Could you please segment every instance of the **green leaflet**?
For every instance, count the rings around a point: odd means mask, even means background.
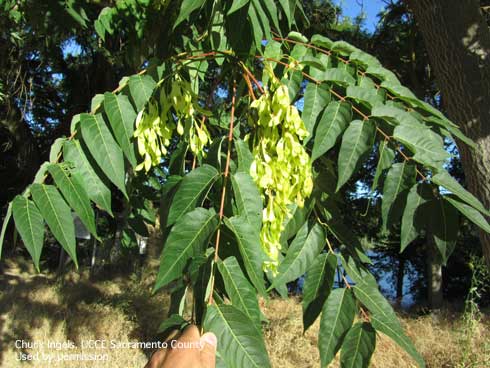
[[[266,368],[271,366],[263,338],[247,315],[232,305],[217,304],[208,306],[203,326],[205,331],[212,331],[217,337],[218,343],[217,350],[227,366],[239,368]]]
[[[316,46],[321,47],[326,49],[330,49],[333,43],[330,39],[324,36],[317,34],[316,34],[311,37],[311,43]]]
[[[328,105],[323,114],[316,129],[312,153],[312,159],[313,161],[324,154],[334,146],[338,138],[347,127],[352,120],[352,114],[351,105],[344,102],[332,101]]]
[[[350,54],[349,59],[350,60],[352,61],[362,63],[365,68],[372,67],[380,67],[381,65],[380,61],[375,57],[367,53],[360,50],[356,50]]]
[[[262,223],[262,202],[258,188],[252,178],[248,173],[239,172],[231,176],[231,180],[234,194],[235,202],[238,210],[238,214],[247,220],[251,227],[257,231],[260,231]]]
[[[430,129],[425,127],[402,125],[400,125],[395,128],[393,135],[394,138],[402,143],[415,153],[413,157],[414,160],[426,166],[437,168],[441,167],[445,160],[450,157],[449,153],[445,150],[442,138]]]
[[[372,147],[375,134],[375,126],[372,121],[368,120],[364,121],[358,120],[353,120],[344,133],[342,138],[342,142],[338,158],[338,168],[339,172],[336,190],[337,191],[349,180],[356,168],[360,163],[362,156],[369,152]]]
[[[369,107],[373,107],[378,104],[383,102],[384,100],[381,95],[377,94],[376,89],[370,88],[366,88],[358,86],[353,86],[351,85],[347,87],[346,96],[348,98],[353,99],[360,103]]]
[[[465,216],[471,221],[478,226],[483,230],[490,233],[490,226],[485,218],[481,214],[481,213],[476,210],[472,207],[462,202],[457,198],[450,195],[446,195],[442,197],[457,209]]]
[[[168,203],[170,203],[173,195],[174,195],[175,191],[182,179],[182,177],[177,175],[170,175],[162,187],[161,194],[160,208],[159,212],[160,218],[160,223],[161,229],[168,229],[168,214],[169,208]]]
[[[64,143],[67,139],[64,137],[60,137],[62,138],[57,138],[51,146],[50,151],[49,158],[49,162],[53,163],[57,162],[61,153],[62,148]]]
[[[356,298],[372,313],[371,318],[371,322],[374,328],[388,336],[408,353],[417,362],[420,367],[426,367],[422,357],[417,351],[410,340],[405,334],[402,327],[399,322],[396,315],[391,306],[381,294],[378,289],[377,285],[373,285],[370,283],[363,283],[362,280],[354,280],[358,283],[353,288]],[[353,277],[350,273],[349,276]]]
[[[80,174],[75,171],[70,170],[66,165],[52,164],[48,166],[48,170],[54,180],[56,185],[63,195],[67,202],[80,218],[80,219],[90,232],[98,239],[95,221],[94,212],[92,208]]]
[[[229,10],[228,9],[227,15],[230,15],[237,11],[246,5],[251,1],[249,0],[233,0],[232,5]]]
[[[288,0],[279,0],[279,4],[280,4],[283,10],[287,20],[288,24],[288,29],[291,29],[292,23],[294,23],[294,10],[293,12],[290,6],[290,1]]]
[[[134,125],[136,117],[136,113],[127,96],[123,95],[116,95],[112,93],[104,93],[104,109],[106,113],[115,137],[123,152],[130,163],[134,168],[137,164],[137,161],[133,141]]]
[[[307,142],[311,138],[315,128],[317,119],[318,117],[330,100],[330,94],[329,90],[325,86],[319,85],[315,83],[308,83],[305,90],[304,97],[304,107],[301,116],[309,135],[304,141]]]
[[[447,128],[450,133],[454,136],[453,139],[454,141],[454,137],[458,138],[460,140],[464,143],[471,147],[471,148],[476,149],[477,147],[476,143],[472,140],[463,134],[459,128],[458,127],[448,126]],[[447,124],[446,124],[444,125],[449,125]]]
[[[282,45],[281,43],[274,40],[269,40],[267,44],[264,49],[264,59],[268,59],[279,60],[281,59],[282,49]],[[264,63],[266,63],[270,65],[273,70],[276,66],[277,64],[275,61],[269,60],[264,60]],[[268,75],[264,74],[262,78],[264,83],[268,83]]]
[[[458,210],[448,202],[441,198],[433,200],[430,204],[430,223],[433,237],[436,245],[442,258],[443,265],[445,265],[449,257],[452,253],[455,247],[457,239],[459,227],[459,221]]]
[[[99,110],[102,105],[102,103],[104,99],[104,95],[100,94],[96,94],[92,99],[91,102],[91,106],[90,111],[93,113],[100,112]]]
[[[314,74],[318,72],[322,72],[326,70],[329,66],[329,56],[324,54],[319,53],[317,57],[312,49],[307,49],[306,53],[300,61],[301,65],[309,66],[309,71]],[[315,80],[315,76],[310,74]],[[326,56],[322,57],[321,55]]]
[[[490,212],[486,209],[478,199],[469,192],[462,187],[447,171],[443,170],[432,177],[432,180],[434,183],[443,187],[452,193],[464,202],[471,206],[480,212],[490,217]]]
[[[371,112],[371,117],[377,117],[381,118],[387,122],[392,125],[403,125],[409,127],[413,127],[425,129],[427,128],[419,122],[416,118],[409,113],[405,111],[400,108],[383,104],[379,104],[374,106]]]
[[[195,207],[198,200],[220,176],[220,173],[212,166],[206,164],[189,172],[182,180],[176,192],[173,197],[169,210],[167,226],[174,224]]]
[[[56,188],[52,185],[34,184],[31,187],[31,192],[34,202],[45,220],[54,236],[62,246],[75,263],[76,268],[78,268],[78,263],[76,255],[76,245],[74,224],[70,209]]]
[[[422,357],[417,351],[410,340],[405,334],[392,307],[379,291],[376,280],[372,274],[363,267],[356,263],[352,257],[346,258],[342,257],[342,263],[349,276],[353,279],[356,284],[352,288],[357,299],[372,313],[370,317],[373,327],[378,331],[382,332],[388,336],[409,354],[410,354],[420,367],[426,367]]]
[[[288,87],[288,89],[290,101],[294,102],[299,91],[301,87],[301,84],[303,80],[303,77],[301,72],[297,70],[294,70],[291,72],[289,77],[283,77],[280,82]]]
[[[349,276],[353,279],[355,283],[371,285],[377,287],[377,283],[375,278],[364,265],[355,258],[349,255],[342,253],[341,256],[342,265],[346,271]]]
[[[399,80],[398,79],[394,73],[380,66],[369,66],[366,70],[365,72],[366,74],[374,76],[380,79],[385,81],[389,81],[394,84],[400,84]]]
[[[46,161],[42,163],[40,167],[36,173],[34,178],[33,183],[37,183],[40,184],[44,182],[44,178],[46,174],[48,165],[49,165],[49,162]]]
[[[252,7],[256,9],[255,10],[257,16],[260,21],[262,29],[262,38],[268,40],[272,38],[271,33],[271,28],[268,17],[261,4],[259,0],[251,0]],[[257,44],[257,49],[262,52],[262,39],[260,43],[261,44]]]
[[[305,201],[305,205],[302,207],[300,207],[295,203],[290,206],[292,215],[289,219],[288,217],[283,224],[284,228],[281,234],[280,243],[287,249],[287,241],[293,237],[305,223],[315,204],[315,198],[311,197]]]
[[[165,319],[159,326],[158,330],[156,331],[159,333],[164,333],[172,329],[179,329],[179,330],[186,326],[188,324],[187,322],[181,315],[177,314],[172,314],[169,318]]]
[[[161,257],[160,266],[153,292],[154,292],[181,276],[188,260],[194,254],[202,254],[209,239],[216,229],[218,225],[218,220],[215,211],[212,209],[197,208],[192,211],[184,215],[172,228],[166,240]]]
[[[322,228],[322,226],[316,223],[310,230],[307,222],[305,223],[298,233],[287,251],[285,259],[279,264],[277,277],[274,280],[270,288],[273,289],[276,285],[280,285],[294,280],[304,274],[322,250],[325,244],[325,234]]]
[[[307,43],[308,41],[308,40],[305,36],[300,33],[295,31],[292,31],[288,33],[287,37],[288,39],[303,43]]]
[[[351,85],[355,85],[356,81],[346,70],[338,68],[330,68],[325,71],[322,75],[321,81],[325,81],[332,82],[345,86]]]
[[[111,192],[102,179],[95,171],[95,167],[89,162],[78,140],[74,140],[70,141],[65,141],[63,148],[63,156],[65,162],[72,162],[75,166],[72,170],[75,172],[79,173],[83,183],[83,187],[86,188],[88,194],[91,200],[92,200],[101,208],[107,212],[112,216],[111,201]]]
[[[255,290],[244,275],[236,258],[232,256],[233,257],[228,257],[223,261],[218,262],[218,268],[223,279],[227,295],[234,306],[244,312],[254,324],[261,335],[261,314],[258,303]]]
[[[335,272],[337,268],[337,258],[335,254],[331,253],[322,253],[314,260],[306,275],[303,290],[303,299],[302,303],[303,315],[303,330],[306,331],[314,322],[321,312],[323,306],[332,288],[334,279]]]
[[[184,0],[182,3],[180,11],[177,19],[174,24],[173,29],[174,29],[181,23],[190,16],[191,13],[197,9],[202,7],[204,5],[205,1],[206,0]]]
[[[357,258],[364,263],[372,264],[372,263],[368,256],[364,252],[362,245],[359,239],[354,232],[343,223],[341,219],[335,218],[335,219],[328,221],[329,230],[346,248],[351,255]]]
[[[234,140],[234,145],[237,153],[238,159],[238,172],[244,172],[249,173],[251,165],[254,159],[252,154],[248,146],[248,143],[240,139]]]
[[[320,352],[321,366],[326,367],[334,358],[341,346],[346,333],[351,328],[357,308],[351,290],[344,288],[332,290],[323,307],[322,311],[318,341],[318,347]]]
[[[416,174],[414,165],[404,162],[393,164],[388,173],[384,182],[382,203],[381,210],[383,225],[385,229],[391,224],[397,221],[401,213],[400,209],[404,207],[401,204],[406,198],[401,194],[412,186],[415,180],[415,176]]]
[[[385,88],[395,96],[398,97],[404,101],[410,102],[415,101],[419,101],[415,95],[406,87],[402,86],[399,82],[394,82],[390,80],[384,80],[386,81],[382,82],[381,87]]]
[[[370,323],[364,322],[358,322],[353,325],[346,335],[342,345],[340,358],[341,368],[367,368],[376,345],[376,333]]]
[[[425,211],[429,210],[425,206],[433,197],[431,192],[431,188],[428,184],[422,183],[416,183],[410,190],[407,197],[406,206],[403,213],[401,225],[401,239],[400,252],[403,252],[410,243],[417,238],[418,235],[426,225],[427,215]]]
[[[224,171],[224,168],[222,166],[222,144],[226,137],[218,137],[214,139],[209,147],[206,157],[203,159],[202,163],[210,165],[216,168],[220,172]],[[185,154],[183,157],[185,162]]]
[[[335,41],[331,46],[331,51],[335,51],[338,52],[343,55],[349,55],[354,52],[359,50],[359,49],[345,41]]]
[[[156,82],[148,75],[134,75],[129,78],[128,84],[130,92],[136,108],[136,111],[141,111],[152,95],[153,91],[156,86]],[[190,1],[193,2],[193,0]]]
[[[92,156],[109,180],[115,184],[128,199],[125,184],[125,172],[123,155],[121,150],[112,136],[101,114],[94,115],[86,114],[81,114],[80,119],[81,130],[83,139],[89,150]]]
[[[246,219],[240,216],[235,216],[231,218],[223,218],[226,225],[234,234],[236,238],[240,253],[242,257],[246,271],[252,283],[260,294],[266,298],[266,293],[264,285],[263,271],[262,267],[265,256],[261,247],[259,232],[253,229]]]
[[[375,174],[371,189],[371,193],[376,189],[378,185],[379,179],[383,171],[390,168],[395,158],[395,153],[388,145],[390,144],[385,140],[380,142],[378,150],[379,152],[378,157],[378,161]]]
[[[316,55],[311,57],[314,62],[305,62],[303,63],[309,66],[309,74],[316,80],[321,80],[323,77],[323,73],[329,68],[331,68],[331,56],[321,53],[317,53]]]
[[[253,34],[256,47],[259,51],[261,49],[263,34],[263,33],[255,7],[253,3],[252,3],[248,10],[248,15],[252,28],[252,32]]]
[[[7,211],[5,216],[3,220],[2,228],[0,234],[0,260],[1,258],[2,252],[4,239],[8,224],[10,220],[12,213],[12,203],[11,201],[8,205]]]
[[[17,195],[12,202],[12,211],[16,227],[23,241],[25,246],[32,258],[37,271],[40,272],[39,263],[43,246],[45,229],[43,219],[41,214],[34,203],[28,199],[20,195]]]

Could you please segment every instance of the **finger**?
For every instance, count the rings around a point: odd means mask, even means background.
[[[203,347],[200,354],[201,360],[201,368],[215,368],[216,356],[217,341],[217,337],[211,332],[207,332],[201,337],[200,341]]]
[[[199,329],[194,325],[188,325],[184,330],[182,334],[178,340],[184,342],[199,342],[200,340],[200,336]]]
[[[164,348],[162,349],[156,350],[151,356],[150,360],[148,362],[145,366],[144,368],[160,368],[163,364],[167,354],[167,350],[168,349]],[[169,341],[175,338],[180,334],[180,330],[172,330],[167,337],[166,340],[169,346],[171,346],[170,345]]]
[[[164,361],[167,353],[167,349],[161,349],[154,352],[151,357],[147,364],[146,364],[144,368],[160,368],[163,364]]]

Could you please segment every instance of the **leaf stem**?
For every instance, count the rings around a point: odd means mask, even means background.
[[[224,215],[224,208],[226,195],[226,191],[227,181],[229,174],[229,170],[231,158],[231,151],[233,139],[233,135],[235,115],[236,93],[237,88],[236,85],[236,79],[233,82],[233,88],[231,106],[231,112],[228,139],[227,155],[224,174],[223,180],[223,184],[221,196],[221,200],[219,212],[219,225],[216,233],[215,248],[214,259],[214,263],[212,272],[211,277],[211,284],[208,305],[213,304],[214,282],[215,282],[214,270],[216,264],[219,259],[219,250],[221,229],[221,225]]]

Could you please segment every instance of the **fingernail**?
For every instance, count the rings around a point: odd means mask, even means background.
[[[217,337],[212,333],[206,333],[201,337],[201,341],[205,342],[205,343],[215,347],[217,346]]]

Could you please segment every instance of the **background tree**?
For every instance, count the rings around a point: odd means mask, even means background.
[[[486,206],[490,207],[490,187],[487,183],[490,172],[490,90],[489,86],[490,72],[489,50],[490,46],[490,31],[486,20],[480,8],[483,4],[477,0],[449,1],[434,1],[414,0],[409,2],[426,43],[429,57],[435,72],[442,100],[449,117],[460,125],[465,134],[476,142],[476,149],[470,149],[463,144],[458,144],[468,187]],[[490,235],[481,231],[480,236],[482,248],[490,268]]]

